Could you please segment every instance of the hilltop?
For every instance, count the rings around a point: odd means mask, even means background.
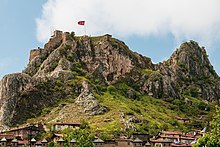
[[[184,42],[171,56],[168,60],[154,65],[149,58],[141,55],[135,52],[131,51],[125,43],[108,35],[92,37],[86,36],[75,36],[74,32],[70,33],[67,32],[55,31],[53,35],[43,48],[31,50],[29,62],[26,68],[20,73],[7,75],[3,77],[0,83],[0,96],[1,102],[0,123],[2,129],[28,122],[31,123],[38,121],[49,122],[55,122],[60,121],[73,122],[85,120],[88,121],[95,132],[108,132],[133,131],[149,133],[154,133],[160,129],[171,129],[176,128],[183,130],[204,127],[205,121],[209,121],[213,106],[220,99],[220,81],[218,76],[210,63],[204,47],[200,47],[195,41]],[[186,118],[191,121],[186,125],[177,118]]]

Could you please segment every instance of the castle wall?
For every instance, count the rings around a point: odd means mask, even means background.
[[[62,42],[65,43],[69,40],[69,32],[64,32],[62,35]]]
[[[50,54],[53,50],[54,49],[60,46],[62,42],[63,38],[63,32],[61,31],[56,30],[55,32],[54,30],[54,34],[50,40],[48,41],[49,42],[44,45],[44,49],[48,51]]]
[[[30,51],[29,62],[34,58],[37,56],[39,56],[43,53],[43,49],[39,48],[38,49],[34,49]]]
[[[37,56],[39,56],[43,54],[43,53],[47,53],[49,54],[55,49],[61,45],[62,43],[66,43],[69,39],[69,34],[68,32],[64,32],[64,34],[62,31],[56,30],[49,40],[48,43],[47,42],[44,46],[44,49],[42,49],[40,48],[31,50],[30,53],[29,62]]]

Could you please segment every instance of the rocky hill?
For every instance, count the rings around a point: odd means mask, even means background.
[[[184,116],[189,115],[193,117],[200,114],[192,114],[178,105],[178,109],[175,102],[180,102],[184,106],[188,106],[196,111],[193,107],[197,106],[201,110],[201,114],[208,114],[207,109],[207,103],[217,101],[220,97],[220,81],[218,76],[210,63],[207,55],[205,49],[193,41],[183,43],[173,54],[168,60],[157,64],[153,64],[150,59],[132,51],[121,41],[116,39],[109,35],[95,37],[83,36],[79,37],[74,35],[74,33],[64,33],[60,31],[56,31],[47,44],[42,48],[31,50],[29,63],[22,73],[13,74],[4,76],[0,83],[0,97],[1,101],[0,106],[0,123],[2,129],[26,122],[29,118],[37,118],[42,121],[79,121],[82,119],[88,119],[95,127],[99,121],[109,123],[116,124],[121,128],[133,128],[137,129],[142,126],[141,122],[151,122],[154,118],[152,111],[158,111],[158,116],[162,116],[154,123],[157,124],[165,118],[171,121],[175,115],[180,115]],[[180,113],[176,113],[177,110],[183,111]],[[137,127],[135,123],[140,124]],[[118,120],[116,123],[114,119]]]

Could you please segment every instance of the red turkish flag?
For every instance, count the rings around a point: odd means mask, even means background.
[[[85,25],[85,21],[78,21],[78,25]]]

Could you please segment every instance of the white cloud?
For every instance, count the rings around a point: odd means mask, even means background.
[[[209,46],[216,42],[220,39],[220,0],[107,0],[49,0],[43,5],[42,16],[36,20],[37,24],[37,37],[39,41],[44,42],[48,39],[54,29],[60,29],[66,31],[74,31],[78,35],[82,35],[84,31],[82,26],[77,26],[77,21],[82,20],[86,20],[86,25],[87,33],[93,35],[101,35],[105,33],[108,33],[119,36],[140,35],[163,35],[171,32],[177,40],[181,41],[185,39],[195,39]]]

